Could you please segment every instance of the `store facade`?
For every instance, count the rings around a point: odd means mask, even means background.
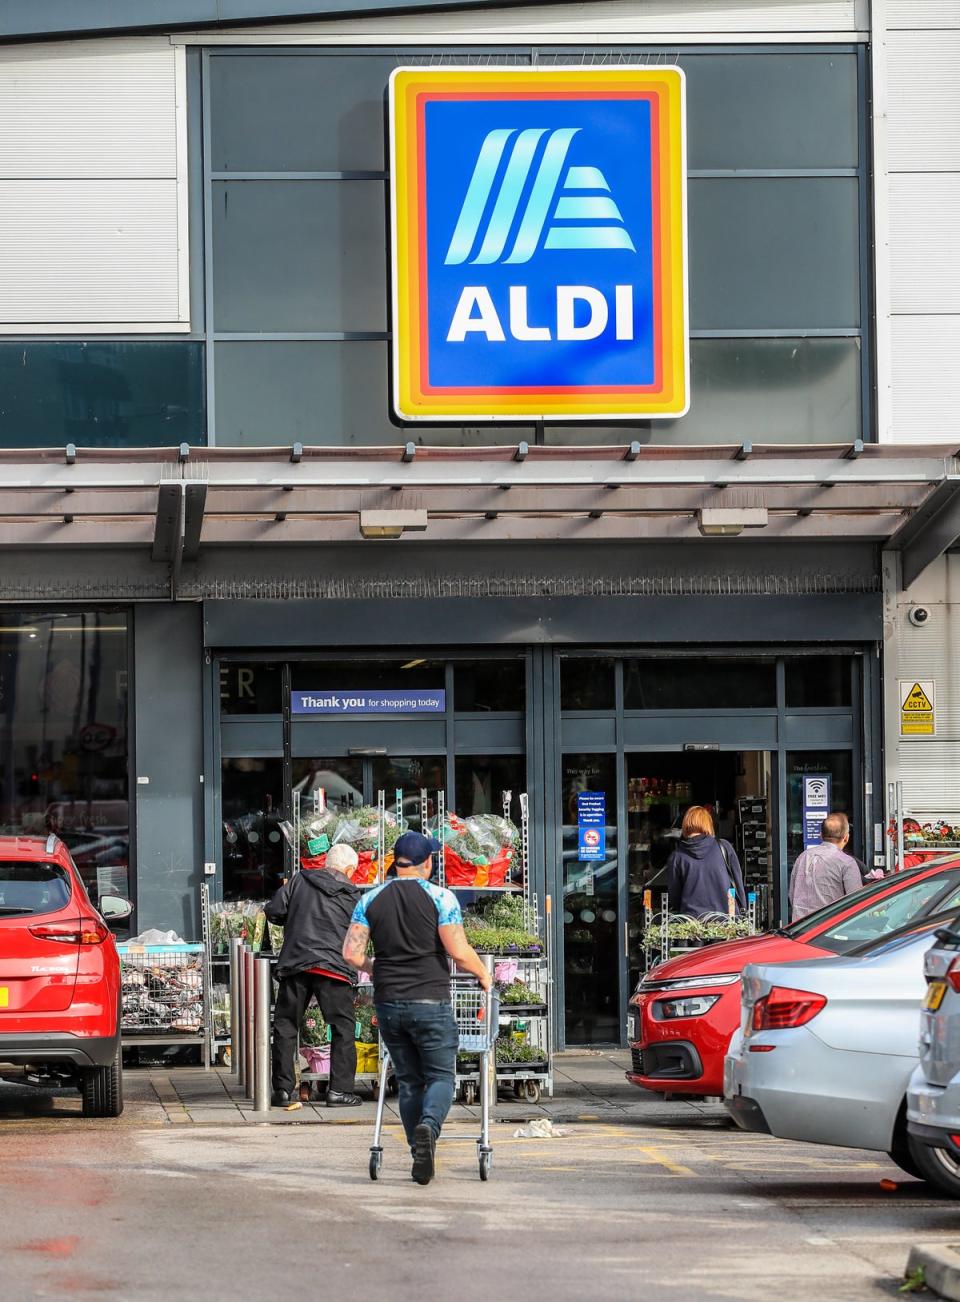
[[[200,882],[220,899],[264,897],[291,867],[280,827],[298,793],[349,805],[399,791],[412,819],[424,787],[464,814],[501,810],[502,791],[530,794],[534,887],[550,911],[561,1043],[619,1043],[637,970],[644,891],[660,892],[665,854],[685,803],[710,803],[747,864],[762,916],[784,918],[787,871],[802,843],[804,777],[828,779],[832,803],[850,812],[855,850],[870,867],[883,852],[882,547],[950,467],[920,444],[899,459],[879,443],[870,111],[871,52],[851,4],[759,6],[756,20],[730,11],[719,35],[674,1],[612,18],[604,8],[431,12],[261,27],[110,34],[109,19],[54,46],[3,46],[1,66],[58,120],[76,175],[38,139],[30,166],[45,185],[76,186],[53,207],[72,212],[110,178],[110,197],[72,231],[46,230],[42,255],[62,249],[64,301],[46,301],[27,254],[10,258],[0,312],[0,456],[32,510],[6,508],[0,538],[16,561],[0,577],[0,697],[3,828],[63,832],[93,889],[107,883],[136,899],[135,928],[158,926],[197,939]],[[384,96],[396,68],[526,69],[667,63],[685,74],[690,411],[674,419],[400,422],[391,411],[391,175]],[[74,143],[57,60],[68,59],[97,118],[101,156]],[[603,858],[579,858],[578,794],[603,796]],[[366,510],[408,512],[418,532],[387,540],[361,529]],[[105,210],[141,241],[74,247]],[[378,714],[369,699],[408,691],[429,704]],[[703,511],[748,521],[717,538]],[[341,699],[336,708],[303,708],[303,697]]]

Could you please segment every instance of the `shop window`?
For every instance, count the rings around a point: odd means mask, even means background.
[[[294,793],[300,792],[302,816],[313,810],[318,793],[322,792],[321,803],[327,807],[338,812],[344,812],[364,804],[363,789],[363,761],[359,756],[293,760],[292,780]]]
[[[236,758],[222,761],[221,789],[223,896],[225,900],[247,899],[262,900],[270,897],[281,884],[285,873],[285,843],[279,825],[283,818],[283,761],[278,758]]]
[[[592,710],[613,710],[615,703],[614,660],[604,658],[592,658],[562,657],[560,661],[560,681],[561,709],[565,711]]]
[[[217,331],[387,331],[384,182],[378,181],[254,182],[215,182],[212,195],[214,316]]]
[[[108,893],[130,898],[129,860],[127,619],[124,613],[76,611],[61,615],[6,610],[0,618],[0,830],[5,834],[44,835],[54,831],[68,845],[92,900]]]
[[[624,664],[624,707],[630,710],[685,710],[774,708],[776,704],[776,670],[774,661],[748,658],[629,658]]]
[[[829,811],[844,812],[850,820],[851,836],[847,852],[857,856],[862,855],[864,840],[862,830],[858,825],[852,797],[852,758],[851,751],[824,751],[789,752],[786,757],[787,775],[787,830],[788,872],[804,847],[804,778],[819,778],[829,781]]]
[[[418,831],[422,830],[421,804],[421,791],[427,791],[426,810],[428,821],[437,817],[437,792],[446,790],[446,759],[441,756],[409,756],[376,756],[371,763],[374,792],[384,791],[388,809],[395,810],[397,790],[401,793],[403,814],[410,829]]]
[[[414,655],[407,659],[383,660],[316,661],[295,663],[291,669],[291,683],[293,691],[350,691],[355,693],[385,691],[424,690],[443,690],[445,685],[445,662],[429,660]]]
[[[611,755],[567,754],[562,760],[562,846],[564,973],[567,1042],[575,1044],[620,1042],[621,1033],[619,1010],[619,957],[622,948],[618,918],[618,879],[616,775],[616,757]],[[583,793],[605,796],[606,827],[601,833],[598,858],[587,858],[581,849],[578,822],[578,797]]]
[[[526,666],[522,658],[454,662],[454,706],[457,712],[522,712],[525,707],[525,688]]]
[[[62,446],[69,442],[88,447],[150,447],[205,443],[204,378],[203,345],[196,342],[22,341],[0,343],[0,446],[16,448]]]
[[[397,60],[394,55],[349,56],[264,54],[236,56],[214,54],[210,60],[211,142],[211,166],[214,171],[331,171],[384,169],[384,92]]]
[[[245,715],[278,714],[282,712],[282,670],[280,665],[258,662],[237,663],[232,662],[221,662],[219,669],[220,709],[222,715]]]
[[[388,345],[387,341],[355,340],[308,340],[220,341],[215,346],[217,443],[223,446],[261,446],[298,441],[316,446],[401,446],[410,439],[423,446],[466,446],[515,445],[522,440],[533,441],[533,427],[524,425],[402,429],[391,423],[388,411]],[[371,254],[382,269],[382,249]]]
[[[859,323],[858,183],[855,177],[808,178],[764,178],[693,178],[689,183],[690,322],[693,329],[856,327]]]
[[[489,813],[500,815],[504,812],[502,796],[506,790],[512,793],[510,816],[519,824],[519,795],[526,791],[526,763],[523,755],[483,755],[461,756],[455,758],[455,811],[463,817]]]
[[[796,54],[792,53],[681,55],[678,61],[686,75],[687,102],[688,166],[692,169],[801,169],[850,168],[858,165],[858,74],[856,53]]]
[[[544,435],[546,444],[621,444],[636,436],[644,443],[671,445],[725,443],[752,440],[769,443],[850,441],[863,435],[861,423],[861,344],[859,338],[745,338],[693,338],[690,345],[690,389],[696,396],[689,413],[678,420],[645,422],[639,429],[629,424],[603,427],[546,425]]]
[[[788,708],[841,708],[851,706],[851,678],[852,658],[845,656],[802,656],[788,659],[785,664],[785,703]]]

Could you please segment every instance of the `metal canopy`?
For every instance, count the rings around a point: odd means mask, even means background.
[[[890,549],[901,551],[901,574],[903,588],[909,587],[932,562],[960,540],[960,477],[949,476],[934,488],[915,512],[911,514],[889,542]]]
[[[523,447],[457,448],[388,447],[372,448],[263,448],[0,451],[0,547],[148,547],[153,560],[174,566],[195,560],[204,546],[358,542],[360,512],[427,513],[427,530],[403,534],[400,544],[562,539],[580,541],[699,539],[700,511],[722,510],[725,518],[755,520],[766,510],[766,525],[750,532],[761,539],[862,539],[902,547],[905,571],[915,574],[960,536],[960,484],[955,445],[737,445],[697,447],[641,446],[636,443],[617,447]]]

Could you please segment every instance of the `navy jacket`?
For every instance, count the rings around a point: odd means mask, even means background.
[[[732,846],[727,841],[719,841],[713,836],[703,835],[680,840],[670,855],[666,865],[670,911],[696,917],[712,912],[726,916],[728,912],[728,893],[731,883],[735,885],[739,912],[746,911],[746,897],[740,863]],[[725,846],[729,871],[721,849],[721,845]]]

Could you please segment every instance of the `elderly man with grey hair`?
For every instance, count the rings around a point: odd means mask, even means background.
[[[850,838],[849,820],[844,813],[832,812],[821,823],[821,844],[808,847],[798,856],[792,871],[789,887],[792,921],[796,921],[860,888],[862,884],[860,869],[855,859],[844,852]]]
[[[354,993],[357,971],[343,959],[342,949],[353,911],[362,893],[348,876],[357,868],[358,856],[351,847],[337,843],[327,852],[323,867],[305,867],[284,884],[265,907],[268,921],[284,926],[284,939],[276,970],[280,988],[275,1009],[272,1066],[272,1106],[290,1109],[301,1106],[295,1096],[295,1063],[301,1018],[313,997],[331,1030],[330,1078],[326,1098],[327,1107],[358,1106],[363,1100],[354,1093],[356,1068]]]

